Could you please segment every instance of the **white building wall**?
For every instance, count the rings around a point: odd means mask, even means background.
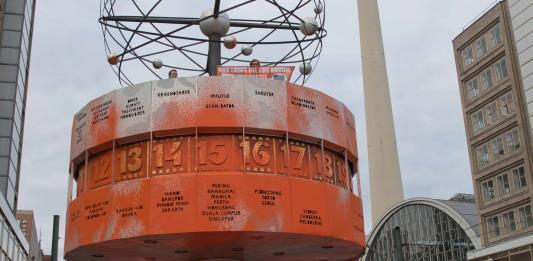
[[[511,22],[512,24],[518,57],[522,78],[525,97],[527,105],[530,124],[529,126],[533,126],[533,0],[508,0]]]

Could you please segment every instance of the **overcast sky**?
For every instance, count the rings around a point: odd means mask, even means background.
[[[391,95],[396,127],[404,190],[407,198],[413,197],[448,198],[458,192],[473,193],[461,107],[451,40],[474,18],[486,9],[494,0],[405,0],[380,0],[380,6],[390,83]],[[51,247],[52,215],[61,214],[61,237],[63,237],[67,194],[68,160],[72,116],[90,100],[120,86],[106,61],[101,31],[97,21],[99,14],[99,1],[43,0],[37,2],[31,66],[26,114],[26,122],[19,199],[19,209],[34,209],[38,228],[42,232],[43,248],[49,255]],[[327,28],[329,32],[320,63],[312,79],[307,85],[320,90],[344,102],[356,115],[358,139],[367,232],[370,228],[370,203],[368,187],[368,167],[366,153],[366,137],[356,1],[335,0],[327,2]],[[64,242],[60,240],[61,251]]]

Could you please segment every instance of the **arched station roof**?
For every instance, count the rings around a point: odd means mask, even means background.
[[[413,198],[411,199],[405,200],[397,204],[391,208],[380,218],[367,238],[367,247],[371,247],[383,228],[395,213],[409,206],[420,206],[418,205],[428,206],[439,210],[445,213],[459,225],[468,237],[476,249],[482,248],[479,236],[479,215],[478,217],[475,203],[471,200],[452,199],[450,200],[442,200],[426,198]]]

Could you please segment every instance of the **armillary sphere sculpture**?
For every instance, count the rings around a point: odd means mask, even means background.
[[[312,261],[325,260],[333,261],[356,260],[365,252],[365,237],[358,169],[358,156],[354,114],[340,101],[320,91],[304,86],[318,61],[327,32],[324,28],[325,0],[102,0],[102,24],[109,61],[116,73],[123,88],[113,90],[91,100],[76,113],[73,119],[69,167],[69,190],[65,238],[65,259],[73,261],[134,261],[138,260],[177,261]],[[300,71],[292,77],[295,65]]]
[[[308,80],[319,59],[327,32],[324,27],[325,21],[325,0],[253,0],[223,1],[157,0],[101,0],[101,22],[106,50],[108,54],[108,61],[117,75],[122,86],[128,86],[144,80],[140,77],[150,77],[145,72],[150,72],[158,78],[165,78],[168,70],[174,69],[199,75],[215,75],[218,65],[248,65],[253,58],[259,60],[263,66],[297,65],[300,73],[293,77],[293,82],[303,84]],[[139,70],[143,65],[149,71]]]

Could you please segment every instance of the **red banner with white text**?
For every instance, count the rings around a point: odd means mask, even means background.
[[[295,66],[259,66],[255,67],[247,66],[218,66],[217,71],[217,76],[224,76],[237,75],[253,77],[269,79],[278,80],[289,82],[292,76]]]

